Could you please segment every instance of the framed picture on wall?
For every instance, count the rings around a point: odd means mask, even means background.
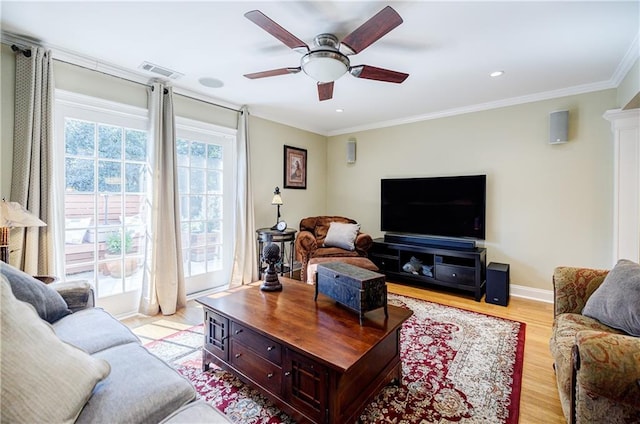
[[[299,189],[306,189],[307,183],[307,151],[308,150],[285,145],[284,148],[284,188]]]

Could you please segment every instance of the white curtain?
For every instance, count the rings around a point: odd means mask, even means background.
[[[30,57],[19,51],[16,56],[15,111],[12,176],[10,200],[17,202],[46,223],[48,227],[37,227],[13,229],[10,239],[14,255],[9,259],[11,263],[26,272],[35,275],[55,274],[54,251],[54,218],[52,157],[53,147],[53,109],[54,89],[52,59],[51,51],[40,47],[30,47]]]
[[[235,236],[234,261],[230,286],[235,287],[258,280],[257,261],[257,246],[254,219],[253,197],[250,174],[249,133],[248,129],[249,115],[248,109],[245,105],[241,110],[238,118],[237,145],[237,187],[236,200],[237,204],[235,222],[236,229]]]
[[[182,258],[177,171],[175,121],[174,117],[172,88],[156,82],[152,86],[149,93],[150,135],[152,141],[151,164],[151,204],[147,249],[147,256],[139,312],[149,315],[154,315],[160,312],[165,315],[174,314],[177,309],[186,305],[186,291]]]

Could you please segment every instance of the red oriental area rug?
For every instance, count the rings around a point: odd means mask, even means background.
[[[402,326],[401,337],[403,379],[399,386],[388,385],[367,405],[360,418],[361,423],[404,423],[408,424],[445,423],[518,423],[525,331],[526,324],[403,296],[389,294],[389,304],[413,309],[414,315]],[[147,344],[147,348],[170,363],[195,386],[199,396],[222,411],[236,423],[293,423],[292,419],[282,412],[256,391],[236,378],[231,373],[212,367],[207,373],[201,370],[202,325],[200,325]]]

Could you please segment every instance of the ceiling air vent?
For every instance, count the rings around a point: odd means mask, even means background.
[[[149,72],[157,74],[167,78],[173,79],[177,79],[185,75],[184,74],[147,62],[143,62],[139,67],[139,68]]]

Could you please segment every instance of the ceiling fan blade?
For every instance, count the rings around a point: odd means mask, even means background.
[[[395,83],[401,83],[405,81],[409,74],[399,72],[371,66],[367,65],[352,66],[349,71],[354,77]]]
[[[296,68],[282,68],[265,71],[248,74],[243,75],[247,78],[254,79],[289,74],[294,74],[300,72],[302,68],[298,67]]]
[[[343,44],[355,53],[358,53],[375,42],[403,22],[399,14],[389,6],[387,6],[358,28],[345,37],[342,41]]]
[[[246,13],[244,16],[273,36],[292,49],[303,48],[308,51],[309,49],[307,44],[292,34],[258,10],[253,10]]]
[[[322,101],[332,99],[334,84],[334,82],[329,82],[325,83],[317,83],[319,100]]]

